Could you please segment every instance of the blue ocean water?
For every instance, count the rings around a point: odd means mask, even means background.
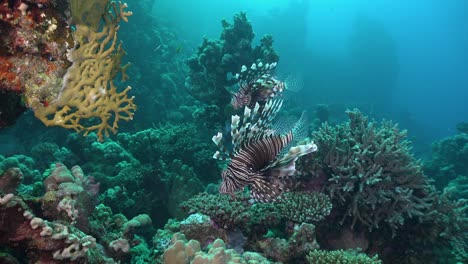
[[[427,145],[432,140],[453,134],[457,123],[465,121],[468,116],[466,100],[468,93],[468,3],[462,0],[446,1],[429,0],[401,1],[340,0],[288,1],[252,1],[196,1],[192,2],[160,1],[154,12],[179,26],[182,33],[189,40],[196,44],[200,36],[217,37],[220,33],[219,20],[228,18],[235,12],[246,11],[254,27],[257,39],[267,33],[274,36],[275,46],[281,57],[280,72],[300,71],[307,76],[302,96],[306,93],[308,102],[354,104],[377,104],[370,108],[381,110],[381,115],[398,122],[410,131],[414,137],[423,137]],[[364,78],[374,75],[374,80],[347,79],[351,75],[358,75]]]

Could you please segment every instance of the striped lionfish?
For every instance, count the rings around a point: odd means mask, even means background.
[[[241,191],[248,185],[252,199],[262,202],[272,202],[283,193],[290,190],[293,186],[295,173],[295,161],[301,156],[316,151],[317,147],[311,140],[307,140],[304,144],[290,147],[295,142],[304,138],[307,133],[304,115],[296,122],[293,128],[289,128],[286,133],[281,133],[281,124],[273,124],[274,119],[282,105],[282,99],[267,100],[263,108],[257,102],[254,108],[245,107],[242,119],[236,115],[232,116],[231,123],[231,131],[232,151],[228,151],[222,142],[223,136],[220,132],[211,139],[219,148],[212,158],[230,161],[227,167],[222,173],[222,182],[219,188],[220,193],[233,195],[237,191]]]
[[[277,64],[276,62],[264,65],[260,62],[257,64],[253,63],[249,70],[244,64],[242,67],[240,73],[236,74],[236,78],[238,81],[239,89],[233,96],[231,103],[234,108],[237,109],[247,106],[253,108],[256,102],[263,104],[269,99],[281,94],[285,88],[285,83],[277,79],[271,72],[276,68]]]

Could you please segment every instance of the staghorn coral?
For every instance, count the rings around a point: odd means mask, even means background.
[[[71,5],[71,10],[76,29],[73,33],[74,47],[68,50],[67,58],[72,64],[63,77],[62,85],[48,93],[47,104],[44,104],[34,96],[27,96],[28,104],[34,110],[35,116],[48,126],[61,126],[87,135],[95,130],[100,141],[111,132],[116,133],[119,120],[131,120],[136,109],[133,98],[129,98],[127,94],[131,87],[127,87],[124,91],[118,92],[113,80],[119,71],[122,75],[122,80],[126,80],[125,67],[120,67],[121,59],[124,54],[121,44],[116,43],[120,20],[126,21],[131,12],[124,11],[127,5],[108,0],[92,1],[84,1],[72,0]]]
[[[362,253],[355,253],[357,252],[339,250],[333,251],[329,251],[319,250],[315,249],[307,255],[307,259],[310,264],[380,264],[383,262],[378,259],[378,256],[373,256],[372,258]]]
[[[413,218],[420,219],[427,211],[433,201],[434,192],[427,177],[422,173],[420,163],[410,153],[409,141],[404,140],[407,131],[400,131],[397,126],[389,122],[383,122],[380,126],[373,122],[357,110],[346,111],[350,121],[334,127],[326,123],[312,135],[318,146],[321,166],[329,178],[326,187],[335,205],[344,210],[341,223],[350,218],[352,228],[358,223],[370,229],[379,228],[384,223],[394,231],[404,224],[406,219]]]

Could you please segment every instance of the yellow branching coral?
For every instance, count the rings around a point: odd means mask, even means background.
[[[76,25],[76,30],[72,33],[75,43],[74,47],[68,50],[67,58],[72,64],[64,75],[61,89],[54,100],[46,105],[38,101],[28,102],[35,112],[36,117],[49,126],[60,126],[87,134],[95,131],[100,141],[105,136],[109,136],[109,131],[116,133],[119,120],[131,120],[136,109],[133,98],[128,96],[128,92],[132,87],[127,87],[124,91],[118,92],[113,80],[120,71],[123,81],[127,78],[125,71],[126,66],[121,66],[121,57],[125,54],[117,38],[120,20],[127,21],[127,17],[133,13],[124,11],[127,5],[108,0],[71,0],[71,6],[73,21]]]

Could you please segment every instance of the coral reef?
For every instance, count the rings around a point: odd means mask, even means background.
[[[131,12],[125,12],[126,5],[108,0],[102,0],[94,4],[90,1],[71,1],[58,4],[53,1],[14,1],[3,1],[0,7],[0,22],[2,26],[2,34],[0,56],[0,90],[8,92],[1,94],[2,101],[5,96],[11,97],[11,91],[24,98],[25,106],[34,110],[35,116],[48,126],[60,126],[87,134],[92,131],[96,131],[99,139],[111,132],[116,132],[119,120],[131,120],[135,109],[134,100],[126,95],[130,87],[119,93],[113,81],[118,72],[122,72],[122,78],[126,80],[125,67],[119,66],[124,52],[117,42],[118,23],[122,20],[126,21]],[[21,102],[12,98],[9,105],[0,117],[0,124],[12,124],[13,120],[24,107]],[[70,10],[73,22],[72,28],[68,24]]]
[[[304,223],[295,228],[294,233],[288,239],[276,238],[267,238],[257,242],[257,247],[265,256],[284,263],[296,263],[301,262],[307,253],[315,249],[320,248],[315,238],[316,235],[315,230],[315,225]]]
[[[432,144],[432,158],[424,162],[424,171],[430,176],[435,179],[435,186],[442,189],[452,180],[460,176],[468,176],[468,135],[464,130],[465,125],[462,123],[457,126],[459,133],[453,136],[442,139],[437,141]]]
[[[272,47],[273,41],[272,36],[267,35],[262,38],[259,46],[252,47],[252,42],[255,36],[251,24],[247,18],[246,13],[241,12],[235,15],[232,24],[226,20],[222,21],[223,30],[219,40],[203,39],[203,43],[198,48],[197,53],[191,56],[187,61],[189,68],[189,75],[186,80],[186,85],[193,97],[209,105],[214,105],[222,109],[229,103],[231,95],[228,89],[231,85],[235,84],[237,80],[233,79],[227,79],[228,72],[233,75],[241,69],[242,65],[250,65],[255,62],[272,63],[278,61],[279,57]],[[216,121],[221,122],[220,115]]]
[[[89,193],[84,189],[93,190],[94,186],[87,181],[79,167],[75,167],[73,175],[62,165],[57,167],[44,182],[48,192],[42,198],[30,198],[8,193],[0,197],[0,219],[9,219],[0,221],[0,242],[6,248],[10,248],[15,255],[30,262],[53,263],[60,261],[72,261],[76,263],[98,262],[108,263],[105,257],[97,253],[95,238],[86,234],[80,228],[87,229],[87,217],[91,212],[87,206],[86,200],[83,196],[84,192]],[[14,191],[10,188],[2,191]],[[94,210],[94,203],[90,207]]]
[[[321,126],[319,130],[313,133],[313,137],[319,148],[319,158],[320,166],[328,176],[326,188],[338,210],[343,210],[341,224],[350,219],[351,228],[357,224],[362,225],[370,230],[387,225],[394,231],[404,224],[405,220],[411,218],[420,218],[426,214],[433,200],[434,192],[427,177],[423,174],[420,164],[411,154],[409,142],[404,140],[407,131],[400,131],[397,126],[389,122],[383,122],[380,126],[373,122],[357,110],[347,111],[349,122],[336,126],[331,126],[326,123]]]

